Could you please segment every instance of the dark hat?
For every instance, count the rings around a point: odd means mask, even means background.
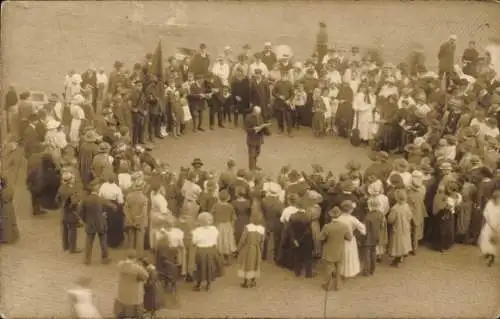
[[[243,49],[251,49],[251,46],[249,44],[245,44],[243,47]]]
[[[347,169],[352,171],[355,170],[360,170],[361,168],[361,164],[358,162],[354,160],[351,160],[347,163],[346,167]]]
[[[200,158],[196,158],[192,161],[191,165],[194,166],[203,166],[204,164]]]
[[[326,23],[324,21],[320,21],[319,24],[319,26],[323,28],[326,27]]]
[[[232,159],[231,159],[229,160],[228,160],[226,164],[228,168],[229,167],[234,167],[236,166],[236,162]]]
[[[355,183],[351,180],[349,179],[342,182],[341,182],[340,186],[343,192],[351,192],[355,191],[356,188]]]
[[[262,70],[260,68],[256,68],[254,71],[255,74],[262,74]]]
[[[291,182],[295,182],[299,180],[301,176],[298,172],[297,170],[292,170],[288,175],[288,177]]]
[[[203,44],[200,44],[199,48],[202,49],[206,49],[207,48],[206,44],[202,43]]]
[[[59,99],[58,95],[56,93],[52,93],[49,98],[48,101],[51,102],[57,102]]]
[[[123,67],[123,62],[119,61],[115,61],[114,64],[114,68],[119,68]]]
[[[254,54],[255,58],[259,59],[262,58],[262,53],[258,52]]]

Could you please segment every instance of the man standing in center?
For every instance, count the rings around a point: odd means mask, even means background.
[[[263,135],[268,135],[269,133],[267,128],[267,124],[263,122],[260,106],[254,106],[251,113],[246,116],[245,121],[245,127],[247,134],[247,141],[249,161],[249,169],[254,170],[259,169],[257,166],[257,159],[260,153],[263,142]]]
[[[250,102],[251,106],[262,106],[262,116],[266,122],[267,121],[270,120],[271,116],[270,103],[270,95],[271,95],[269,82],[263,77],[263,73],[261,69],[258,68],[254,70],[255,76],[250,83]]]
[[[293,86],[289,79],[288,72],[282,72],[280,80],[276,82],[273,91],[273,95],[275,98],[274,105],[274,109],[276,113],[280,133],[284,133],[285,129],[285,124],[289,136],[291,136],[292,130],[292,112],[290,104],[292,100],[294,91]]]

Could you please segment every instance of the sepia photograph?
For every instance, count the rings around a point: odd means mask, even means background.
[[[149,319],[170,318],[500,318],[500,174],[500,1],[405,0],[69,1],[5,1],[1,3],[0,80],[0,318]]]

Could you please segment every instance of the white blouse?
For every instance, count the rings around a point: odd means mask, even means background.
[[[163,195],[159,192],[152,192],[150,196],[151,204],[151,211],[154,212],[158,212],[162,214],[167,214],[169,211],[168,207],[168,203]]]
[[[119,173],[118,176],[118,183],[119,187],[123,190],[128,190],[132,185],[132,179],[130,174],[128,173]]]
[[[198,227],[192,231],[192,241],[195,246],[200,248],[204,248],[216,246],[219,234],[219,232],[215,226],[205,226],[203,227]]]
[[[164,229],[161,230],[161,236],[166,236],[168,243],[169,247],[172,248],[183,247],[184,243],[183,241],[184,239],[184,232],[181,230],[177,228],[172,228],[168,230]]]
[[[105,182],[101,186],[99,190],[99,196],[107,200],[114,201],[115,201],[119,204],[123,204],[124,202],[124,196],[122,190],[117,184]]]
[[[280,220],[281,223],[285,223],[289,221],[290,217],[299,211],[299,210],[297,207],[293,206],[287,206],[283,211],[281,215]]]

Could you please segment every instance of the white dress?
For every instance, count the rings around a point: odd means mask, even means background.
[[[70,312],[72,313],[72,317],[78,318],[93,319],[98,319],[102,317],[94,304],[91,291],[88,289],[78,287],[74,289],[68,290],[68,294],[70,299]]]
[[[483,214],[485,221],[478,240],[478,244],[480,249],[483,254],[491,254],[496,256],[498,251],[497,244],[493,243],[492,240],[495,236],[498,240],[500,237],[500,206],[495,205],[491,200],[486,204],[484,209]]]
[[[341,275],[347,278],[353,277],[360,273],[361,267],[359,258],[358,247],[356,237],[352,236],[352,240],[348,241],[346,239],[345,244],[344,257],[340,269]],[[364,224],[360,222],[357,218],[349,214],[343,214],[337,218],[338,221],[343,223],[348,226],[352,233],[357,229],[362,235],[366,234],[366,229]]]
[[[150,196],[151,206],[151,211],[149,221],[149,235],[150,245],[153,249],[156,247],[156,243],[160,235],[160,231],[162,227],[163,221],[165,221],[171,213],[168,207],[168,203],[163,195],[159,192],[152,192]]]
[[[358,115],[355,115],[354,119],[353,128],[358,128],[360,138],[367,141],[371,139],[372,135],[373,114],[373,110],[375,106],[376,100],[376,96],[370,93],[370,104],[365,101],[365,93],[358,93],[355,98],[353,107],[354,111],[358,112]],[[359,120],[359,125],[357,120],[357,119]]]
[[[85,114],[83,110],[79,105],[74,105],[74,104],[70,106],[70,111],[72,116],[71,125],[70,123],[69,141],[76,144],[79,142],[80,136],[80,129],[82,122],[85,118]]]

